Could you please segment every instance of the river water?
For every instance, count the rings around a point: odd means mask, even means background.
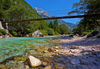
[[[24,54],[28,51],[34,48],[35,49],[37,49],[41,47],[43,48],[47,46],[54,46],[52,44],[54,43],[49,43],[45,40],[49,40],[55,38],[64,38],[66,37],[58,36],[56,37],[23,37],[17,38],[19,37],[15,38],[10,38],[0,39],[0,62],[1,62],[6,59],[10,57],[19,55]]]

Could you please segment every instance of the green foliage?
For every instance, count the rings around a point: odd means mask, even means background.
[[[0,34],[3,35],[7,34],[5,30],[0,30]]]
[[[89,34],[88,33],[87,37],[91,37],[97,35],[98,33],[99,32],[95,30],[93,31]]]
[[[98,34],[98,32],[99,31],[95,30],[91,32],[92,36],[94,36]]]
[[[53,26],[54,31],[60,33],[60,28],[59,27],[58,20],[55,20],[54,23],[54,28]]]
[[[54,35],[55,34],[53,29],[52,28],[48,28],[47,30],[47,34],[50,35]]]
[[[16,30],[9,30],[10,33],[14,36],[18,35],[17,34]]]
[[[48,35],[46,30],[38,30],[44,35]]]
[[[95,36],[98,38],[100,38],[100,35]]]
[[[1,31],[0,33],[0,37],[2,35]]]
[[[91,33],[87,35],[87,38],[92,37],[92,34]]]
[[[5,12],[2,10],[0,10],[0,21],[3,21],[5,17]]]
[[[53,28],[53,24],[52,21],[50,21],[49,26],[49,28]]]
[[[88,34],[90,32],[82,32],[83,37],[84,36]]]
[[[6,10],[8,10],[11,6],[11,0],[0,0],[0,21],[4,20],[7,14],[6,15]]]
[[[6,20],[8,21],[10,17],[10,21],[17,20],[21,20],[22,19],[23,20],[32,19],[36,18],[36,14],[37,15],[37,19],[38,18],[42,18],[29,4],[23,0],[15,0],[11,2],[13,3],[12,4],[11,8],[6,11],[7,12],[7,16]],[[16,28],[17,30],[17,34],[21,35],[30,34],[39,29],[40,30],[46,30],[48,27],[48,23],[44,20],[40,20],[42,21],[32,21],[24,22],[10,23],[9,26],[12,26]],[[16,1],[16,5],[15,3]]]
[[[60,33],[63,34],[67,34],[71,33],[71,30],[64,24],[60,24]]]
[[[73,4],[73,8],[74,10],[68,13],[70,14],[74,13],[81,14],[89,15],[90,14],[96,14],[100,13],[100,0],[79,0],[81,1]],[[77,26],[77,28],[74,28],[74,33],[78,33],[78,34],[82,35],[82,32],[88,32],[88,31],[96,28],[100,26],[100,21],[99,23],[100,17],[93,17],[87,18],[89,17],[84,17],[79,23]]]

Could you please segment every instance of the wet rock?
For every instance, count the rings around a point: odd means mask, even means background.
[[[55,69],[65,69],[65,65],[58,63],[57,63],[54,65]],[[67,68],[66,67],[66,69],[67,69]]]
[[[49,63],[53,62],[52,59],[48,58],[44,57],[46,58],[43,58],[44,61]]]
[[[77,46],[72,46],[71,49],[79,49],[79,47]]]
[[[54,47],[57,49],[60,47],[56,46]]]
[[[52,48],[48,48],[49,53],[50,52],[54,52],[56,50]]]
[[[25,69],[29,69],[29,66],[27,65],[25,65]]]
[[[85,48],[81,51],[84,52],[90,52],[93,51],[89,48]]]
[[[41,65],[41,61],[38,59],[32,56],[28,56],[29,62],[32,67],[35,67]]]
[[[46,50],[42,52],[46,53],[49,51]]]
[[[75,53],[80,53],[82,51],[78,49],[70,49],[70,52]]]
[[[99,58],[100,58],[100,54],[96,56],[98,57]]]
[[[83,55],[86,56],[84,55],[89,55],[89,53],[88,52],[84,52]]]
[[[55,52],[59,52],[59,50],[55,50]]]
[[[46,62],[41,63],[45,66],[47,66],[49,64]]]
[[[14,57],[14,60],[17,61],[21,61],[25,62],[27,58],[25,57]]]
[[[71,59],[71,63],[75,65],[80,63],[79,59]]]
[[[52,69],[51,66],[47,66],[43,69]]]
[[[70,52],[70,49],[65,49],[67,50],[61,50],[62,53],[67,54]]]
[[[81,61],[81,64],[86,65],[90,64],[89,63],[89,61],[84,59],[79,60]]]
[[[79,69],[89,69],[88,66],[84,65],[77,65],[76,68]]]
[[[73,49],[71,49],[70,52],[75,53],[75,50]]]

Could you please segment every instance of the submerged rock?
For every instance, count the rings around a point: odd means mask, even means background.
[[[38,59],[32,56],[28,56],[29,62],[32,67],[35,67],[41,65],[41,61]]]
[[[55,69],[65,69],[65,65],[58,63],[57,63],[54,65]]]
[[[52,69],[51,66],[47,66],[43,69]]]
[[[89,63],[89,61],[84,59],[79,60],[81,61],[81,64],[86,65],[90,64]]]
[[[25,69],[29,69],[29,66],[27,65],[25,65]]]
[[[46,62],[41,63],[45,66],[47,66],[48,63]]]
[[[77,65],[75,64],[79,64],[81,62],[77,59],[71,59],[71,63]]]
[[[54,52],[56,50],[52,48],[48,48],[49,53],[50,52]]]
[[[50,63],[54,61],[50,58],[48,58],[44,57],[43,60],[44,61]]]
[[[86,56],[84,55],[89,55],[89,53],[88,52],[84,52],[83,55]]]

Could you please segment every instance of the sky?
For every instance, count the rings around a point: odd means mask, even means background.
[[[24,0],[34,8],[36,8],[34,7],[40,8],[44,10],[50,14],[52,16],[68,16],[67,13],[72,10],[73,3],[79,2],[81,0]],[[74,23],[75,24],[79,22],[81,20],[78,18],[72,18],[70,19],[62,19],[65,21],[70,23]]]

